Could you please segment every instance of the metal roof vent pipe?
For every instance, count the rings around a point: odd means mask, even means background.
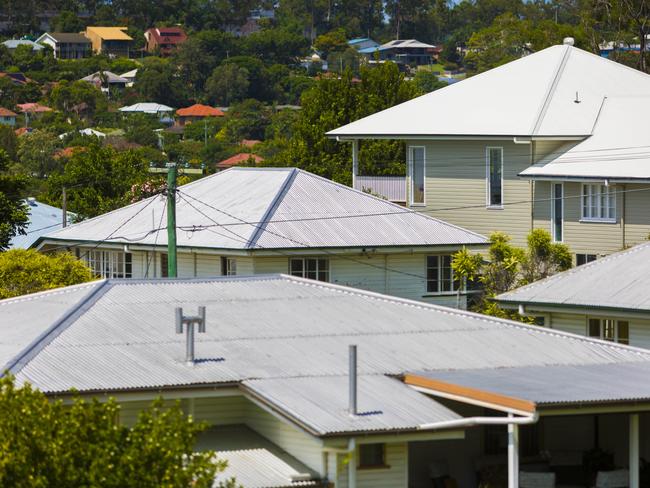
[[[354,416],[358,413],[357,406],[357,345],[349,345],[349,406],[348,410],[350,415]]]
[[[177,334],[182,334],[185,327],[186,339],[186,356],[185,360],[188,365],[193,365],[195,361],[195,326],[198,326],[198,333],[206,333],[206,310],[205,306],[199,306],[198,315],[196,316],[183,316],[183,310],[180,306],[175,309],[175,328]]]
[[[563,40],[563,44],[565,45],[574,46],[575,42],[575,39],[572,37],[565,37]]]

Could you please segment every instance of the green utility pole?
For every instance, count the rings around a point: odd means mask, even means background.
[[[177,167],[176,163],[171,162],[167,164],[168,169],[167,176],[167,212],[168,256],[168,277],[173,278],[177,278],[177,257],[176,234],[176,194],[177,172]]]

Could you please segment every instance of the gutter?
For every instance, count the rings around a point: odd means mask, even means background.
[[[532,415],[519,417],[470,417],[461,419],[423,424],[418,427],[422,430],[439,429],[448,429],[462,427],[469,427],[481,425],[527,425],[536,423],[539,418],[539,414],[536,410]]]

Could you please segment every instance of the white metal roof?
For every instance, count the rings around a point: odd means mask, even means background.
[[[378,50],[392,49],[395,48],[435,48],[436,46],[424,43],[415,39],[399,39],[397,40],[393,40],[381,45]]]
[[[475,137],[486,136],[540,136],[580,137],[590,135],[604,98],[614,96],[647,96],[650,92],[650,75],[641,72],[569,45],[556,45],[522,58],[338,128],[327,134],[332,137],[394,137],[401,138],[425,136]],[[577,94],[580,103],[575,103]]]
[[[81,78],[82,81],[88,81],[86,82],[96,83],[102,81],[102,73],[108,83],[115,83],[119,84],[123,83],[127,83],[129,80],[107,70],[100,72],[100,70],[85,77]]]
[[[164,113],[168,112],[172,112],[176,109],[162,104],[151,102],[141,102],[132,105],[119,108],[118,110],[122,112],[132,112],[154,114]],[[127,82],[129,80],[123,79]]]
[[[154,390],[166,387],[239,384],[293,420],[305,422],[315,436],[327,432],[391,431],[410,428],[421,419],[452,419],[456,415],[441,408],[424,408],[429,400],[413,400],[405,385],[383,379],[383,375],[397,376],[410,371],[446,371],[557,366],[613,366],[624,364],[632,371],[649,370],[650,351],[461,311],[328,284],[280,275],[181,280],[112,280],[95,283],[87,294],[66,299],[67,310],[57,302],[55,313],[50,312],[54,300],[71,290],[80,294],[81,286],[0,302],[0,337],[5,348],[3,371],[9,369],[20,382],[28,381],[45,392],[63,392],[73,388],[83,392],[112,392],[137,389]],[[185,337],[174,332],[174,308],[180,306],[190,315],[202,304],[207,310],[207,333],[197,335],[195,365],[185,364]],[[353,420],[340,414],[347,392],[344,378],[348,371],[348,344],[359,345],[360,408],[364,411],[381,411],[370,416],[357,415]],[[607,401],[633,398],[649,400],[646,386],[628,383]],[[611,383],[604,381],[581,392],[585,399],[597,397]],[[317,400],[318,406],[309,407],[309,396]]]
[[[178,228],[177,241],[179,246],[220,249],[264,249],[322,247],[423,246],[485,244],[485,237],[426,215],[416,212],[301,170],[289,168],[232,168],[180,187],[176,216]],[[110,238],[110,242],[129,244],[144,244],[165,246],[167,242],[166,230],[165,197],[156,196],[46,235],[44,240],[85,241],[94,242],[106,239],[111,232],[124,225]],[[131,220],[126,222],[145,206],[143,211]],[[200,226],[211,226],[202,230]]]
[[[563,272],[495,297],[499,302],[517,304],[557,305],[581,308],[590,308],[596,310],[606,308],[634,311],[650,312],[650,297],[648,293],[650,286],[650,243],[642,243],[627,250],[612,254],[587,264]]]
[[[650,180],[650,129],[647,123],[648,114],[650,114],[650,87],[644,97],[621,97],[607,98],[604,102],[591,136],[580,142],[570,144],[522,172],[521,176],[536,178],[616,179],[629,180]]]

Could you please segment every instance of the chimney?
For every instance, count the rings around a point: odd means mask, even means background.
[[[183,311],[181,307],[177,307],[175,310],[175,330],[177,334],[182,334],[185,326],[186,340],[186,356],[185,360],[188,365],[193,365],[195,361],[195,326],[198,326],[198,333],[206,333],[206,311],[205,306],[199,306],[198,316],[183,316]]]
[[[349,345],[349,415],[357,415],[357,345]]]

